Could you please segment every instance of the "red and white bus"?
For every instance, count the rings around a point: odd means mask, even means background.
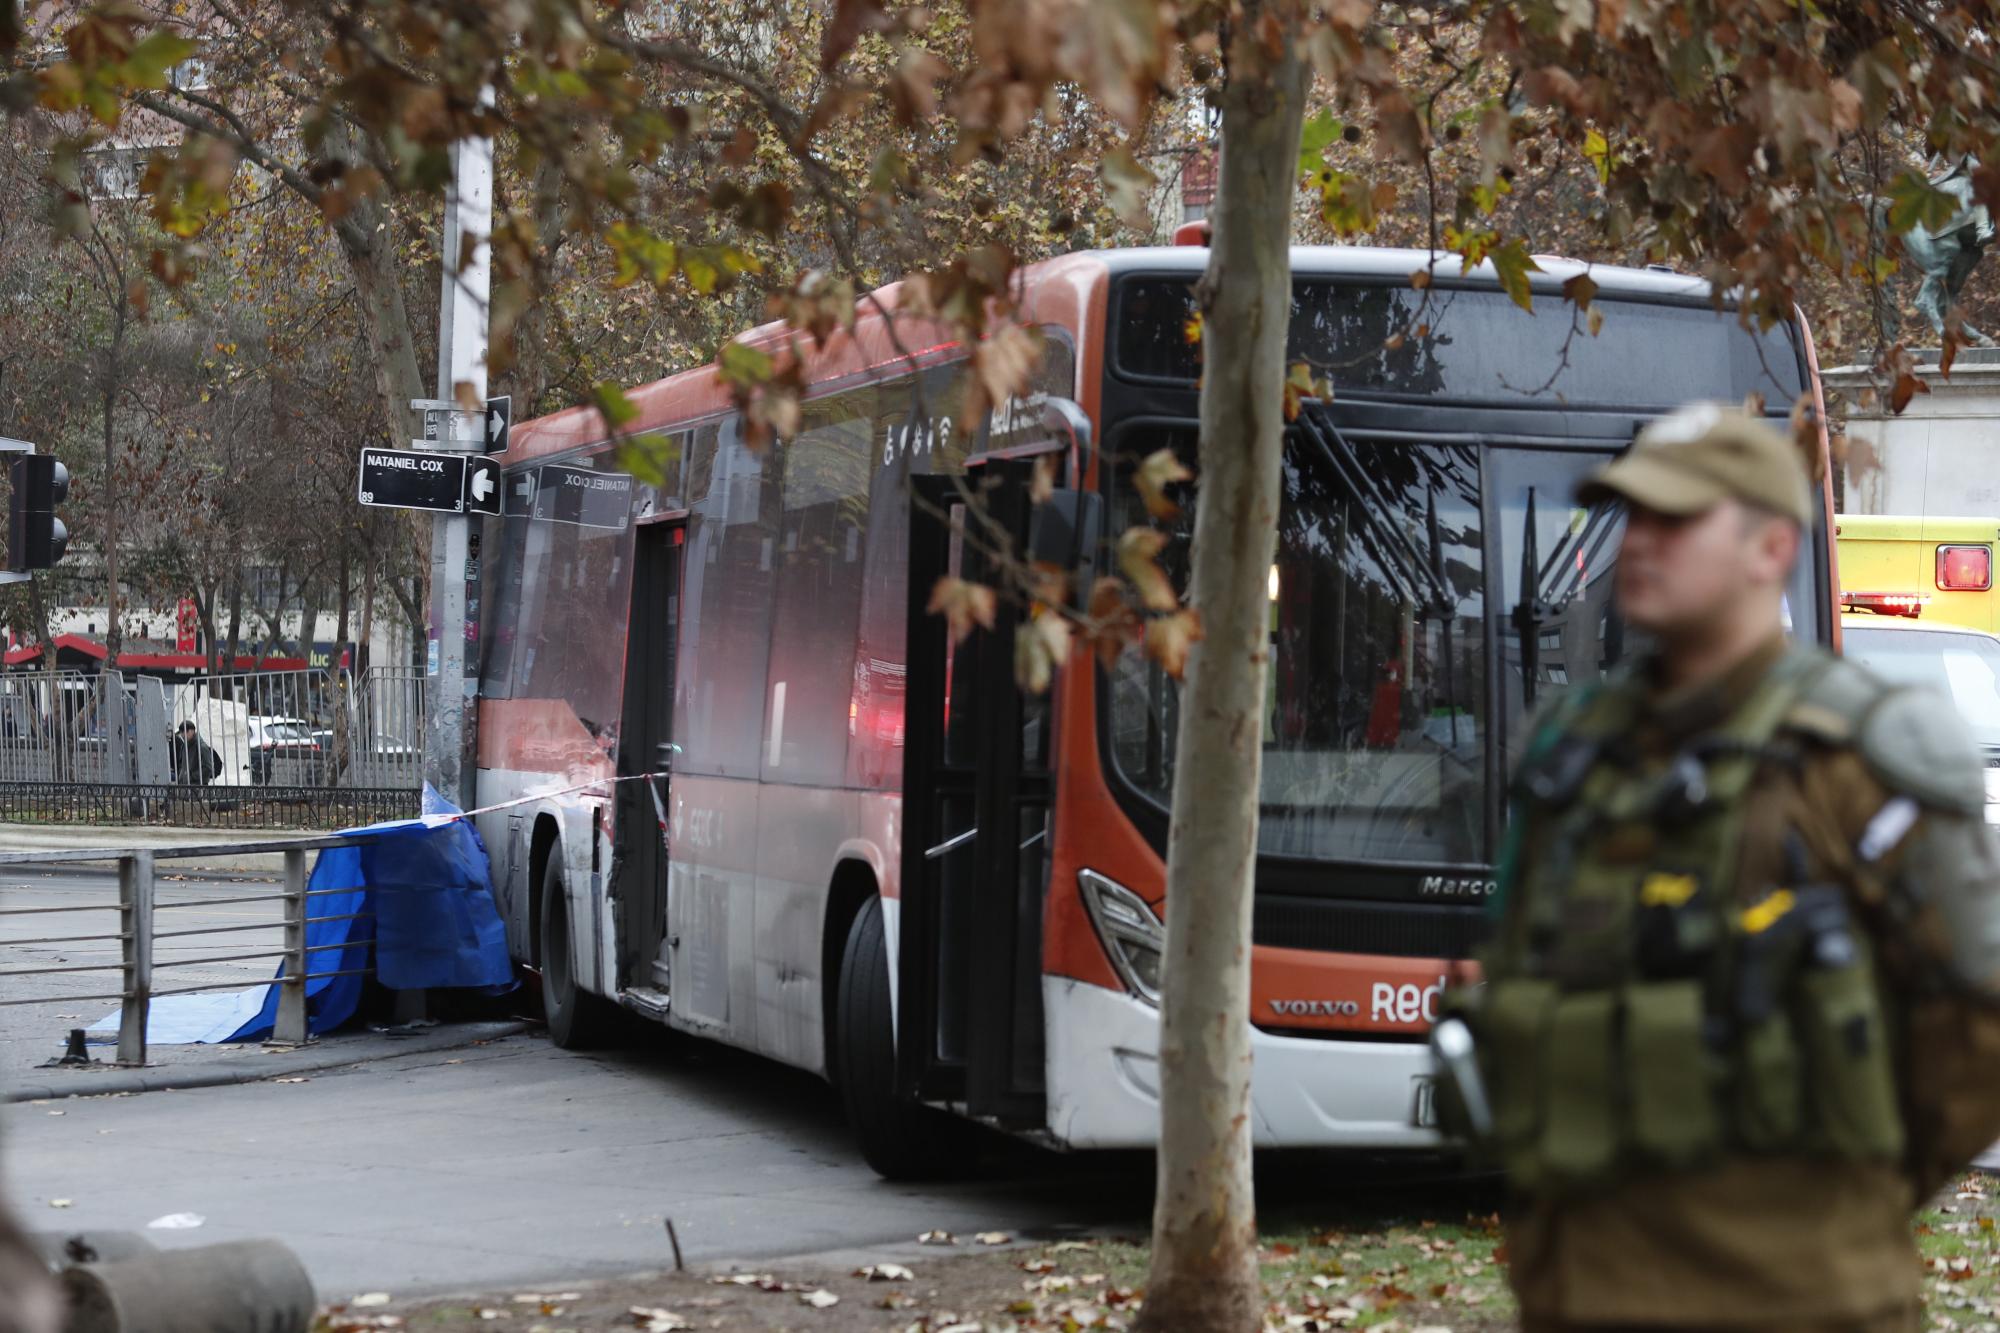
[[[810,359],[803,430],[789,445],[755,452],[712,366],[638,388],[636,430],[676,442],[663,484],[623,479],[597,413],[579,409],[518,426],[507,456],[507,512],[482,534],[488,571],[478,710],[478,803],[497,894],[516,958],[541,972],[553,1039],[586,1043],[613,1005],[825,1075],[839,1086],[868,1160],[887,1175],[914,1175],[949,1165],[956,1115],[1074,1148],[1149,1145],[1157,1134],[1157,1010],[1168,798],[1175,770],[1176,685],[1135,654],[1106,669],[1080,651],[1042,697],[1014,687],[1011,620],[952,647],[924,603],[940,575],[982,576],[985,556],[948,523],[968,483],[1019,542],[1083,575],[1109,568],[1108,541],[1142,517],[1130,465],[1164,445],[1194,453],[1199,354],[1183,333],[1206,251],[1180,247],[1066,255],[1025,271],[1023,312],[1046,336],[1032,389],[968,430],[959,413],[967,349],[915,318],[888,325],[875,305]],[[1654,416],[1690,400],[1763,398],[1780,417],[1817,374],[1802,326],[1746,332],[1700,282],[1666,272],[1593,267],[1603,331],[1578,332],[1558,288],[1578,267],[1545,260],[1532,316],[1501,291],[1490,271],[1441,262],[1427,296],[1409,283],[1424,253],[1299,247],[1291,353],[1324,366],[1337,388],[1290,432],[1270,597],[1271,659],[1254,923],[1254,1119],[1260,1146],[1429,1146],[1426,1033],[1443,975],[1480,939],[1504,813],[1503,788],[1529,707],[1629,651],[1606,594],[1618,516],[1575,509],[1572,486]],[[1823,526],[1787,600],[1797,636],[1831,641],[1833,572]],[[1025,479],[1039,453],[1059,462],[1058,496],[1031,506]],[[1165,552],[1171,573],[1184,575],[1189,516]],[[775,350],[777,326],[743,335]]]

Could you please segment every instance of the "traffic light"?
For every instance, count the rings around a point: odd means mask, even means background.
[[[22,454],[12,460],[8,540],[8,569],[18,572],[51,567],[63,557],[68,537],[67,527],[54,511],[68,495],[69,475],[65,466],[48,454]]]

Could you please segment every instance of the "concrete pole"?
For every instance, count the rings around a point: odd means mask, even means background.
[[[317,1307],[315,1290],[299,1258],[283,1244],[272,1240],[248,1240],[190,1249],[136,1253],[105,1262],[79,1264],[66,1268],[60,1276],[69,1307],[67,1333],[308,1333]]]
[[[483,406],[486,396],[493,179],[491,139],[472,138],[459,141],[451,149],[452,183],[447,192],[444,226],[437,399],[457,402],[432,447],[469,454],[483,450],[485,434]],[[431,562],[431,598],[428,654],[429,702],[425,732],[425,779],[438,793],[465,809],[473,808],[481,554],[473,521],[466,515],[440,514],[434,520]],[[494,95],[489,87],[481,97],[489,105]],[[479,411],[465,411],[466,403],[479,405]]]

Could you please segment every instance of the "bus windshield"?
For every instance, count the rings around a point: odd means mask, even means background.
[[[1413,289],[1306,275],[1296,282],[1290,353],[1328,369],[1336,388],[1333,404],[1309,404],[1286,437],[1276,555],[1268,577],[1270,643],[1263,735],[1260,851],[1283,858],[1480,868],[1491,864],[1504,817],[1500,776],[1513,770],[1531,715],[1566,688],[1596,678],[1638,647],[1612,608],[1609,576],[1623,524],[1618,508],[1582,509],[1572,500],[1578,481],[1629,443],[1630,418],[1549,410],[1595,408],[1650,415],[1698,398],[1736,400],[1753,391],[1788,407],[1805,382],[1792,328],[1757,334],[1705,306],[1613,301],[1601,336],[1572,337],[1570,319],[1527,315],[1496,289],[1441,292],[1410,337],[1401,328],[1420,313]],[[1129,654],[1109,672],[1105,745],[1121,787],[1162,808],[1171,801],[1178,691],[1157,666]],[[1138,274],[1119,289],[1110,374],[1127,385],[1158,384],[1161,405],[1194,388],[1200,355],[1184,333],[1192,298],[1186,279]],[[1139,416],[1109,429],[1107,455],[1129,462],[1167,446],[1195,461],[1195,424]],[[1503,435],[1433,434],[1427,409],[1480,402],[1513,408]],[[1819,638],[1814,561],[1801,560],[1786,600],[1795,636]],[[1185,587],[1192,506],[1186,504],[1162,557],[1178,586]],[[1148,521],[1128,483],[1112,478],[1114,530]],[[1383,403],[1366,412],[1343,413],[1347,395]]]
[[[1504,732],[1517,733],[1530,707],[1563,685],[1591,677],[1615,660],[1623,637],[1610,623],[1605,574],[1615,545],[1616,515],[1578,510],[1568,500],[1576,479],[1608,453],[1413,443],[1302,427],[1291,432],[1284,463],[1277,554],[1268,579],[1271,649],[1263,734],[1260,847],[1265,854],[1331,860],[1359,859],[1474,865],[1488,860],[1488,744],[1492,729],[1492,672],[1501,674]],[[1127,654],[1111,673],[1110,740],[1115,767],[1130,785],[1163,805],[1171,795],[1178,691],[1157,665]],[[1524,550],[1533,557],[1544,615],[1534,626],[1534,649],[1523,654],[1514,615]],[[1126,440],[1120,452],[1140,457],[1163,445],[1191,451],[1193,430],[1184,428]],[[1184,582],[1192,517],[1184,513],[1163,556],[1171,576]],[[1487,570],[1489,507],[1498,529],[1501,572]],[[1122,523],[1143,518],[1135,501],[1120,493]],[[1528,552],[1531,501],[1536,539]]]
[[[1640,645],[1614,612],[1609,578],[1623,520],[1617,508],[1581,509],[1571,499],[1578,480],[1613,454],[1614,446],[1433,444],[1313,427],[1310,409],[1289,435],[1283,469],[1277,552],[1268,580],[1270,649],[1263,733],[1260,851],[1282,857],[1476,866],[1491,863],[1501,813],[1493,775],[1512,771],[1533,713],[1567,687],[1597,678]],[[1162,807],[1170,801],[1178,720],[1176,687],[1155,664],[1129,653],[1110,672],[1108,740],[1112,765],[1128,786]],[[1129,430],[1116,451],[1134,458],[1166,445],[1193,455],[1192,424]],[[1184,511],[1162,556],[1171,577],[1184,587],[1192,515]],[[1115,506],[1120,526],[1146,520],[1126,487]],[[1810,571],[1803,561],[1789,604],[1810,607]],[[1817,623],[1799,611],[1792,632],[1813,639]]]

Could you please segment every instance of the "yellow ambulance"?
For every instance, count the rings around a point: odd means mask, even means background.
[[[1841,610],[1903,616],[2000,633],[2000,605],[1996,605],[1994,581],[1994,547],[2000,539],[2000,518],[1869,515],[1837,515],[1835,519]]]

